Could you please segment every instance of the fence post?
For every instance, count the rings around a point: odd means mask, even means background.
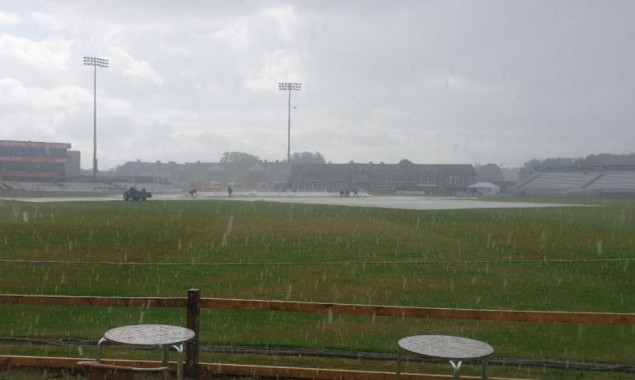
[[[199,343],[200,327],[200,289],[189,289],[187,299],[187,328],[195,332],[195,337],[186,343],[186,376],[193,378],[197,378],[198,374]]]

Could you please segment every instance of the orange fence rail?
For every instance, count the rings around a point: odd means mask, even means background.
[[[635,313],[572,312],[550,311],[531,311],[440,308],[347,304],[264,300],[208,298],[199,298],[200,308],[247,310],[346,314],[375,316],[388,316],[418,318],[453,319],[502,321],[581,323],[598,324],[615,324],[624,325],[635,324]],[[0,304],[15,304],[77,306],[122,307],[188,307],[188,297],[107,297],[34,295],[0,294]]]

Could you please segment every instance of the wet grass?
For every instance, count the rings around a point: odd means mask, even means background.
[[[601,201],[593,207],[563,207],[559,208],[425,211],[282,204],[267,202],[190,201],[153,201],[144,203],[96,202],[32,204],[0,200],[0,260],[0,279],[2,293],[140,296],[184,296],[188,288],[201,288],[204,297],[248,298],[416,306],[531,310],[635,312],[635,285],[632,260],[635,256],[635,201]],[[396,340],[407,335],[430,333],[464,335],[487,341],[496,348],[496,356],[631,363],[635,353],[633,326],[606,326],[399,319],[305,314],[219,311],[204,310],[201,343],[346,349],[379,352],[393,352]],[[0,305],[0,336],[98,339],[106,328],[130,323],[151,322],[184,324],[184,311],[168,309],[70,308]]]

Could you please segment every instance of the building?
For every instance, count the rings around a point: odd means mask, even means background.
[[[69,150],[68,153],[70,160],[69,164],[66,165],[66,180],[68,180],[80,178],[81,174],[81,169],[80,165],[81,157],[81,153],[78,151],[73,151]]]
[[[344,164],[293,164],[291,180],[292,186],[295,191],[325,191],[329,192],[350,191],[363,191],[371,193],[399,193],[442,194],[447,195],[465,192],[470,184],[474,183],[476,176],[473,166],[468,164],[414,164],[406,159],[397,164],[358,164],[354,163]]]
[[[157,183],[157,178],[162,177],[173,183],[185,183],[192,187],[200,189],[225,187],[231,184],[235,189],[240,188],[263,190],[285,190],[319,192],[362,191],[372,193],[381,193],[456,194],[466,192],[470,184],[474,183],[476,174],[471,164],[414,164],[406,160],[396,164],[292,164],[290,178],[288,164],[284,162],[230,163],[218,162],[198,162],[181,164],[167,163],[128,162],[117,169],[116,175],[137,179],[141,176],[154,178]]]
[[[221,188],[233,184],[235,188],[244,188],[264,190],[274,190],[280,188],[280,184],[286,184],[288,180],[288,165],[285,163],[260,161],[253,163],[197,162],[179,164],[174,162],[162,163],[158,161],[153,163],[138,161],[134,162],[127,162],[116,169],[115,175],[126,178],[134,182],[169,182],[173,184],[180,184],[201,190]]]
[[[71,144],[65,143],[55,143],[24,141],[20,141],[0,140],[0,180],[6,181],[57,182],[64,181],[66,177],[67,167],[71,161],[68,151],[71,147]]]
[[[129,161],[120,166],[116,169],[114,174],[119,177],[126,178],[126,181],[141,183],[153,182],[158,183],[165,183],[169,182],[173,183],[180,182],[185,182],[180,178],[182,177],[183,165],[172,161],[165,163],[160,161],[152,162],[143,162],[139,160],[135,161]]]

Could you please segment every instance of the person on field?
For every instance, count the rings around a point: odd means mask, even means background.
[[[231,198],[233,191],[233,190],[231,186],[228,186],[228,191],[227,189],[228,193],[228,197],[229,195]]]

